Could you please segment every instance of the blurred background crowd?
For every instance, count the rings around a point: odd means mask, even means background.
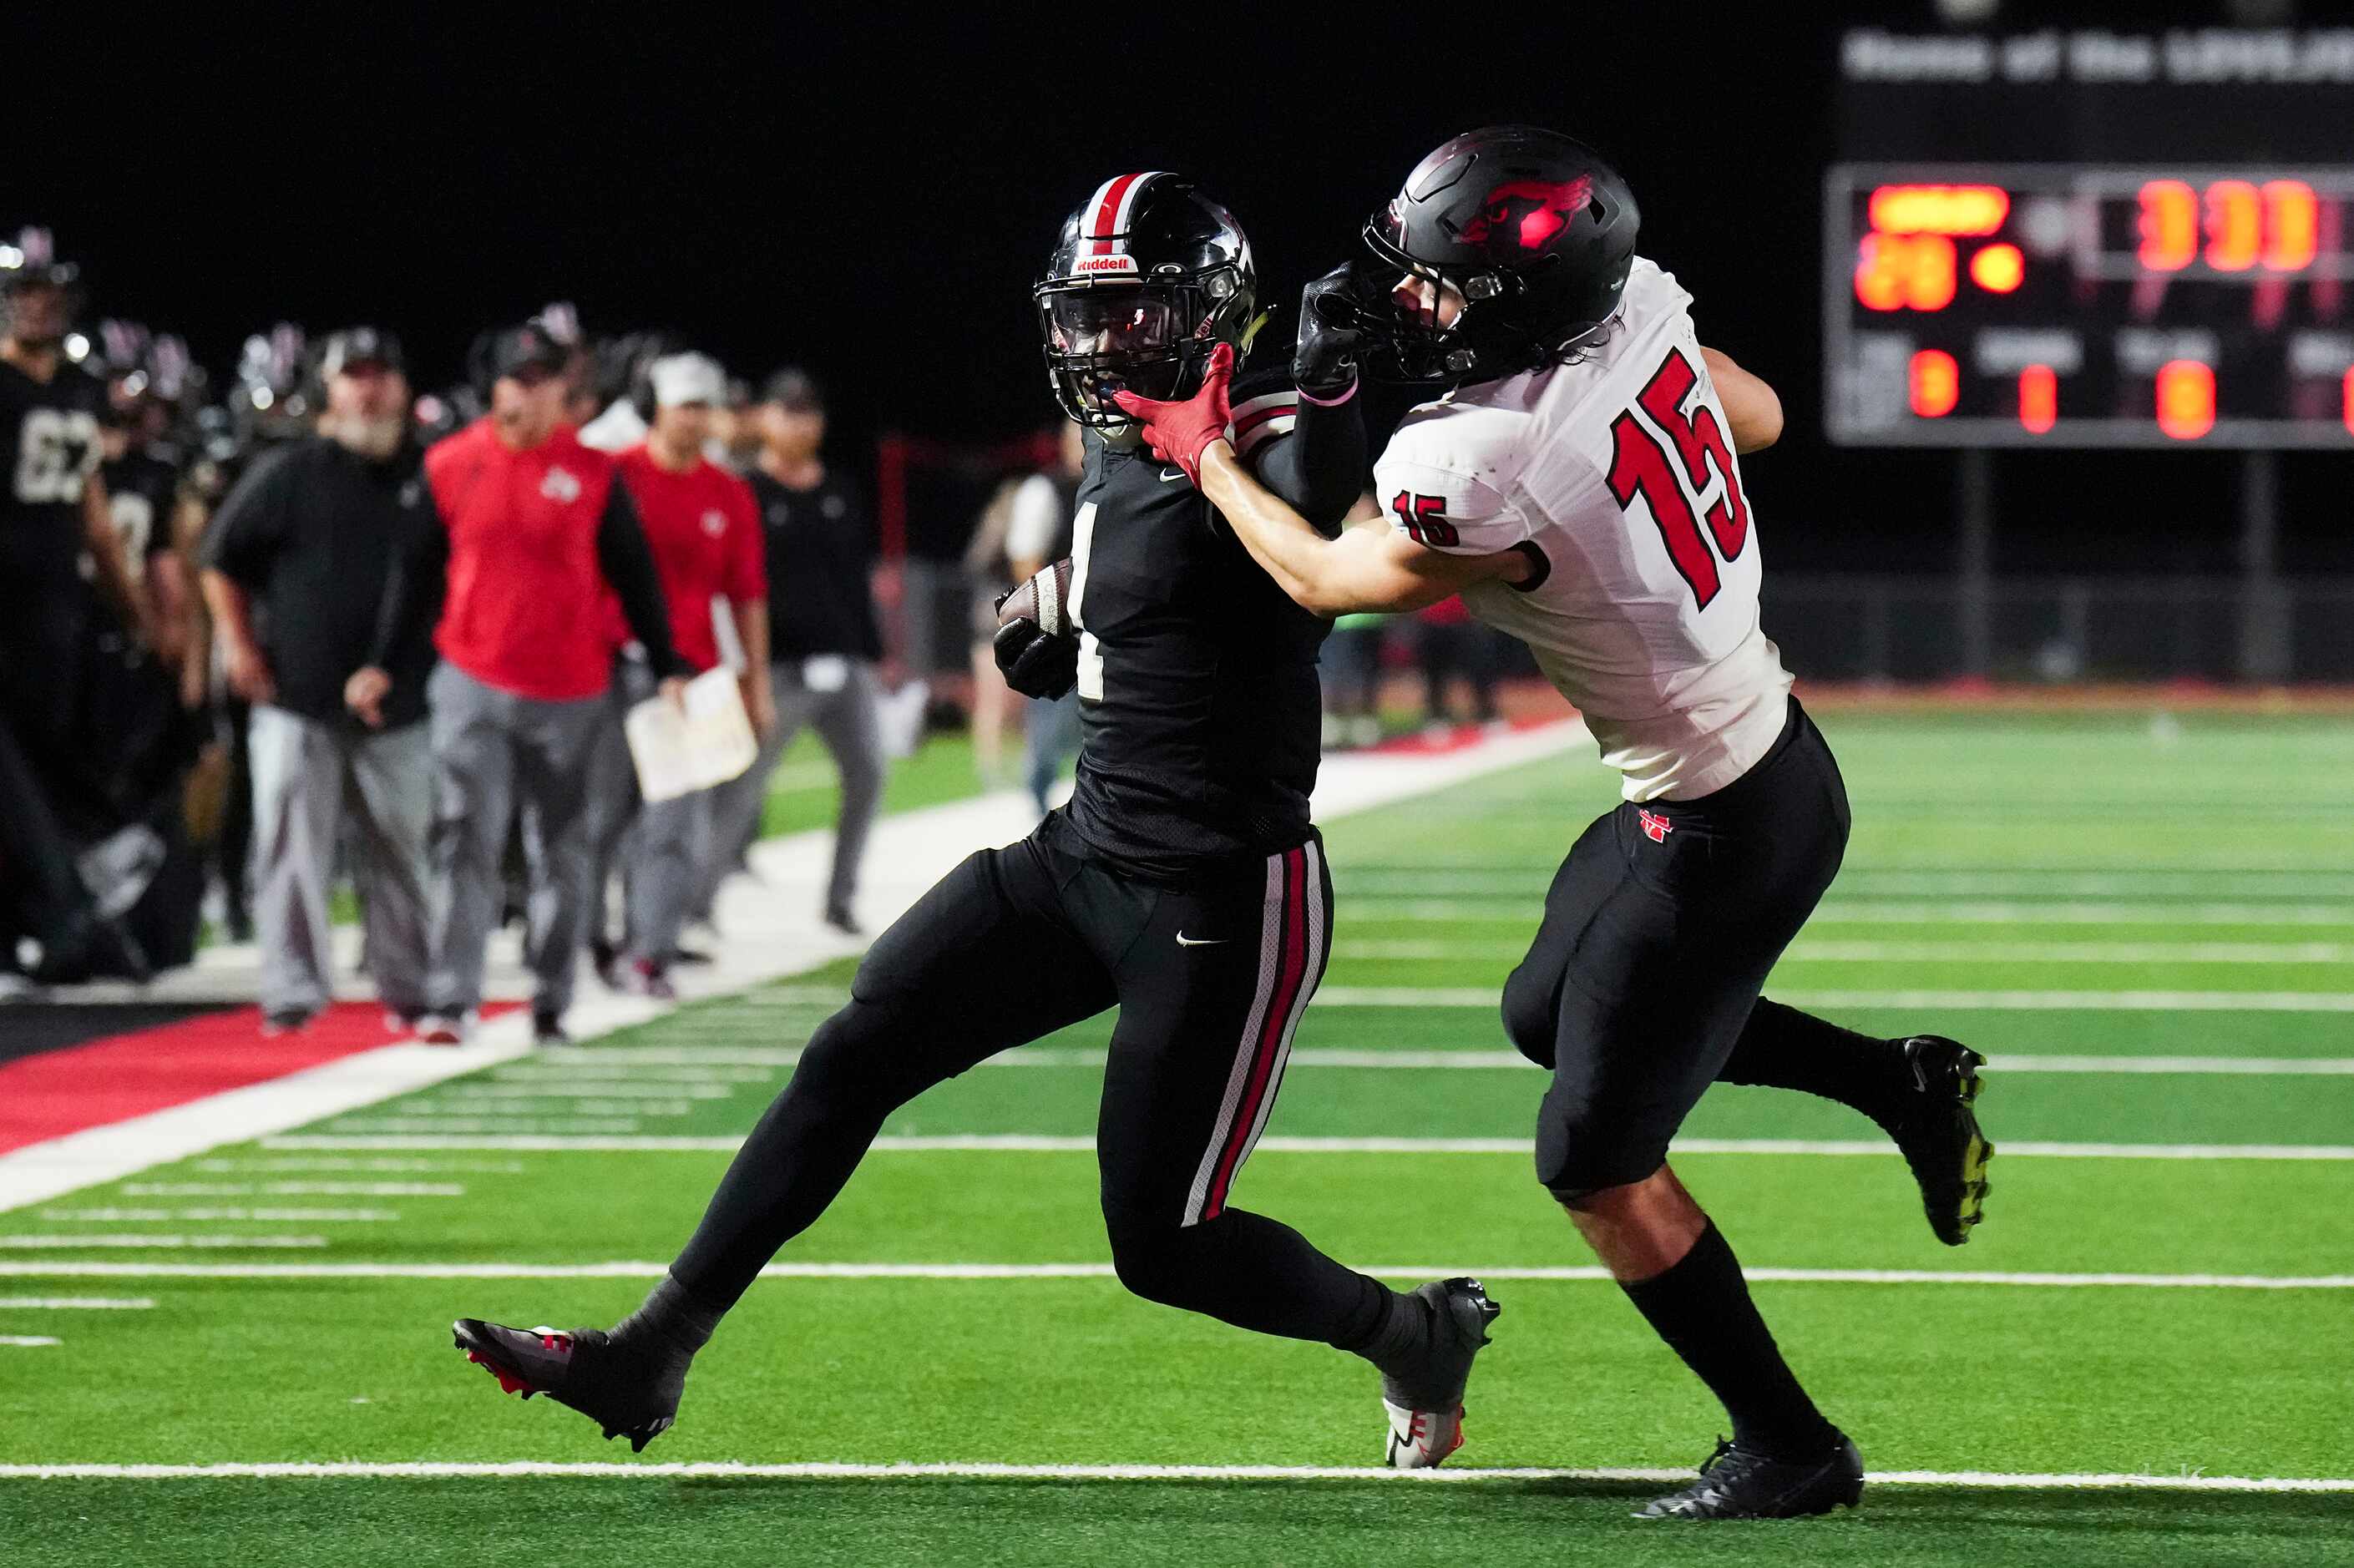
[[[828,440],[826,390],[807,369],[732,364],[664,331],[596,332],[564,302],[478,337],[457,385],[418,385],[393,323],[260,330],[216,373],[171,332],[106,313],[43,229],[0,243],[0,429],[14,478],[0,509],[0,987],[15,992],[184,966],[205,940],[259,941],[265,1031],[300,1031],[333,995],[333,927],[355,921],[388,1024],[453,1044],[472,1029],[488,932],[522,922],[542,1038],[559,1038],[578,953],[610,987],[666,997],[674,967],[701,960],[718,890],[761,833],[771,779],[803,731],[822,746],[836,794],[834,864],[817,918],[855,932],[859,863],[894,760],[942,736],[965,736],[981,784],[1025,789],[1043,812],[1065,784],[1078,739],[1076,700],[1037,704],[1007,693],[988,650],[998,594],[1067,551],[1080,452],[1068,425],[1014,440],[949,446],[886,436],[865,450]],[[1410,618],[1351,617],[1327,644],[1328,745],[1367,746],[1419,725],[1499,723],[1497,685],[1522,656],[1450,602]],[[665,683],[724,665],[736,671],[760,755],[741,779],[680,801],[640,802],[622,720]],[[535,538],[538,514],[582,509],[596,559],[555,560]]]

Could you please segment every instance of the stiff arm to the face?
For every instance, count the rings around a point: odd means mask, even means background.
[[[1295,602],[1322,617],[1365,611],[1406,611],[1435,604],[1482,580],[1524,585],[1542,570],[1536,560],[1518,549],[1461,554],[1458,539],[1468,524],[1505,503],[1474,480],[1434,471],[1423,482],[1385,487],[1428,509],[1393,519],[1363,503],[1336,538],[1322,535],[1258,481],[1221,438],[1191,448],[1184,428],[1222,429],[1225,378],[1215,376],[1184,404],[1121,399],[1146,424],[1148,438],[1165,453],[1171,441],[1199,453],[1197,482],[1253,556]],[[1741,453],[1772,445],[1782,429],[1780,405],[1770,386],[1715,350],[1702,349]],[[1378,465],[1384,470],[1397,466],[1393,451]]]

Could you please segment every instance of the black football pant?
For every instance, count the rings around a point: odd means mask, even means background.
[[[1118,1277],[1136,1294],[1262,1332],[1358,1348],[1384,1323],[1388,1290],[1323,1255],[1290,1228],[1228,1205],[1230,1191],[1272,1108],[1297,1023],[1329,956],[1331,891],[1317,838],[1186,891],[1151,885],[1069,852],[1067,831],[1052,816],[1028,840],[969,857],[880,937],[859,968],[848,1003],[812,1035],[791,1079],[739,1152],[672,1273],[693,1297],[716,1308],[733,1304],[779,1248],[824,1212],[894,1109],[986,1058],[1119,1005],[1108,1049],[1097,1135],[1102,1207]]]
[[[1537,1125],[1538,1179],[1563,1199],[1644,1180],[1664,1164],[1672,1135],[1709,1085],[1721,1081],[1802,1088],[1863,1107],[1882,1086],[1872,1075],[1876,1044],[1759,997],[1766,978],[1838,873],[1850,826],[1844,782],[1826,742],[1794,698],[1784,732],[1767,756],[1734,784],[1698,800],[1620,804],[1581,834],[1549,890],[1540,932],[1503,992],[1505,1031],[1521,1051],[1554,1073]]]

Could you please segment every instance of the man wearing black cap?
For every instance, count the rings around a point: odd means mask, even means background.
[[[584,937],[589,892],[589,842],[584,778],[604,716],[612,645],[600,605],[610,590],[666,694],[675,697],[693,669],[675,654],[656,569],[634,507],[610,456],[583,445],[564,418],[572,351],[540,325],[529,323],[498,332],[488,343],[491,412],[428,451],[424,466],[429,510],[387,599],[376,659],[346,683],[345,701],[371,724],[382,723],[389,698],[418,688],[397,674],[404,659],[425,659],[427,633],[441,658],[427,690],[437,786],[432,851],[437,895],[423,1038],[433,1044],[462,1044],[482,995],[486,945],[500,911],[507,826],[520,804],[530,882],[527,959],[535,976],[535,1038],[558,1044]],[[434,620],[435,586],[446,578],[447,593]]]
[[[776,716],[753,769],[716,789],[713,808],[713,871],[700,905],[706,912],[740,848],[755,835],[769,774],[805,724],[813,726],[833,758],[841,785],[834,856],[822,914],[828,924],[855,934],[854,904],[864,846],[881,799],[886,758],[879,723],[881,638],[870,585],[877,547],[872,519],[855,485],[822,461],[825,411],[817,386],[804,372],[789,367],[771,376],[755,414],[762,440],[758,461],[747,475],[761,515],[766,547],[771,682]]]
[[[407,647],[392,666],[393,686],[371,727],[344,705],[345,683],[371,658],[390,568],[427,505],[408,418],[408,390],[397,340],[372,327],[354,327],[329,338],[318,366],[324,396],[316,435],[274,448],[244,474],[214,517],[202,545],[203,590],[218,629],[228,683],[251,706],[249,733],[256,831],[254,879],[265,1033],[301,1029],[331,996],[329,887],[347,806],[371,970],[389,1014],[404,1027],[424,1013],[427,954],[426,855],[432,801],[432,758],[423,720],[429,648]]]

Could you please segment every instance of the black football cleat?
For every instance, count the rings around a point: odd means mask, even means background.
[[[1383,1366],[1383,1399],[1388,1421],[1385,1462],[1394,1469],[1435,1468],[1463,1444],[1464,1393],[1477,1352],[1490,1342],[1486,1330],[1500,1314],[1500,1307],[1490,1299],[1479,1281],[1465,1277],[1424,1285],[1411,1294],[1424,1304],[1429,1315],[1429,1332],[1424,1340],[1396,1364]]]
[[[673,1425],[689,1361],[683,1354],[672,1364],[615,1341],[605,1331],[588,1329],[566,1331],[545,1328],[525,1330],[462,1318],[452,1324],[455,1346],[496,1378],[503,1392],[520,1393],[525,1400],[541,1393],[596,1421],[607,1440],[627,1436],[635,1453]]]
[[[1896,1042],[1913,1077],[1882,1121],[1905,1159],[1918,1184],[1929,1224],[1939,1240],[1951,1247],[1965,1245],[1980,1221],[1989,1187],[1986,1171],[1996,1151],[1979,1127],[1973,1106],[1981,1089],[1982,1055],[1949,1038],[1921,1034]]]
[[[1859,1504],[1865,1481],[1861,1457],[1850,1440],[1842,1436],[1833,1448],[1818,1459],[1796,1462],[1776,1460],[1721,1439],[1692,1486],[1653,1500],[1633,1517],[1640,1519],[1784,1519],[1819,1515]]]

